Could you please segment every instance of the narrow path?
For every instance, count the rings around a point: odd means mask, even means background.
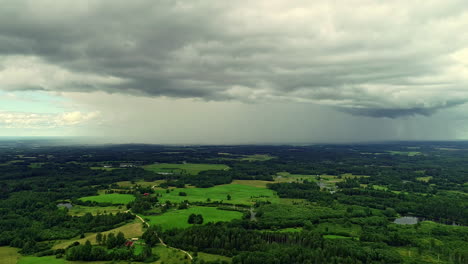
[[[190,260],[193,260],[193,258],[191,254],[184,250],[177,248],[172,247],[167,245],[158,235],[158,238],[160,242],[162,245],[182,252],[186,255],[187,255]],[[136,216],[142,223],[148,227],[150,227],[150,226],[143,218],[138,215],[136,215]]]

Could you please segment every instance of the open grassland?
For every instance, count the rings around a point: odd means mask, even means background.
[[[222,201],[226,203],[235,204],[245,204],[250,205],[258,201],[265,201],[267,200],[273,203],[280,201],[273,190],[238,184],[227,184],[225,185],[220,185],[208,188],[177,188],[173,189],[168,193],[164,190],[157,190],[163,196],[158,199],[163,202],[167,200],[174,202],[181,202],[187,200],[191,202],[206,202],[208,198],[213,202],[218,202]],[[179,196],[179,192],[185,192],[188,196]],[[231,196],[231,200],[226,199],[229,194]]]
[[[143,233],[143,227],[142,223],[138,220],[136,220],[133,222],[122,226],[102,233],[107,235],[110,233],[118,234],[116,233],[120,232],[124,233],[125,237],[128,238],[138,237],[142,235]],[[68,240],[59,241],[56,245],[53,246],[53,249],[65,248],[74,242],[77,241],[83,244],[88,240],[95,245],[96,241],[96,237],[97,233],[87,233],[86,235],[85,233],[85,238],[79,239],[81,238],[76,238]]]
[[[430,179],[431,181],[432,177],[433,176],[427,176],[425,177],[417,177],[416,180],[424,182],[429,182]]]
[[[111,261],[113,262],[105,261],[68,261],[63,258],[58,259],[54,256],[46,256],[42,257],[30,256],[25,256],[20,258],[20,259],[17,264],[107,264],[111,263],[116,264],[127,264],[130,262],[126,261]]]
[[[155,164],[143,166],[144,169],[158,173],[158,172],[169,173],[188,174],[193,175],[197,175],[200,171],[217,170],[228,170],[229,168],[228,166],[221,164],[202,164],[186,163],[182,164],[170,163],[158,163]]]
[[[137,185],[144,187],[150,187],[157,186],[160,184],[165,182],[165,180],[158,180],[154,181],[137,181],[132,183],[131,181],[122,181],[115,183],[122,188],[128,188],[133,187]]]
[[[198,259],[203,260],[206,262],[211,261],[225,261],[229,263],[231,263],[231,258],[224,256],[212,254],[210,254],[202,252],[198,252]]]
[[[114,193],[110,194],[100,194],[102,195],[84,197],[80,198],[80,200],[85,201],[93,201],[99,203],[104,203],[119,204],[124,205],[135,200],[134,196],[130,194],[123,194]]]
[[[161,258],[156,262],[154,263],[160,264],[164,263],[165,264],[187,264],[192,262],[187,258],[185,254],[178,250],[160,245],[154,247],[152,252],[157,255]]]
[[[19,252],[18,254],[18,249],[10,247],[0,247],[0,263],[5,264],[16,264],[20,256]]]
[[[161,215],[151,216],[141,216],[145,219],[148,219],[150,224],[160,226],[164,229],[177,228],[185,228],[193,225],[188,223],[188,219],[189,215],[194,214],[201,214],[204,220],[204,224],[211,222],[215,223],[223,221],[230,221],[234,219],[240,219],[243,214],[237,211],[229,211],[217,209],[216,207],[190,207],[192,208],[181,210],[176,210],[167,212]]]
[[[267,184],[272,183],[276,183],[273,181],[253,180],[233,180],[232,183],[233,184],[245,185],[248,186],[260,188],[267,188]]]
[[[277,177],[275,178],[275,182],[292,182],[308,180],[311,181],[315,181],[315,175],[310,175],[296,174],[292,174],[288,172],[279,172],[278,174],[277,172]]]
[[[34,257],[36,256],[24,256],[23,258],[22,256],[18,262],[18,264],[61,264],[70,263],[72,262],[67,262],[64,258],[58,259],[54,256]]]
[[[127,211],[126,207],[122,206],[114,206],[98,207],[100,206],[92,207],[88,206],[74,205],[69,211],[68,213],[73,216],[82,216],[86,214],[87,213],[91,213],[92,215],[103,214],[107,214],[111,213],[115,214],[121,212]]]
[[[244,157],[239,160],[243,161],[247,161],[251,162],[258,161],[265,161],[270,160],[276,157],[272,156],[271,156],[267,154],[254,154],[252,155],[244,155]]]

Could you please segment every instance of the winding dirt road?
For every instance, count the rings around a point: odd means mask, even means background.
[[[167,245],[158,235],[158,238],[160,242],[162,245],[182,252],[186,255],[187,255],[190,260],[193,260],[193,258],[191,254],[184,250],[177,248],[172,247]],[[150,227],[150,226],[143,218],[138,215],[136,215],[136,216],[142,223],[148,227]]]

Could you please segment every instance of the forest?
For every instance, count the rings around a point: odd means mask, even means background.
[[[46,260],[61,263],[112,261],[156,263],[415,263],[468,263],[468,142],[402,142],[375,144],[290,146],[175,146],[147,145],[65,146],[27,140],[22,142],[0,142],[0,262],[9,258],[1,252],[14,252],[14,263],[32,263]],[[409,219],[414,222],[400,223]]]

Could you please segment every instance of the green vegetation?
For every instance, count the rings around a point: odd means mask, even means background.
[[[160,258],[158,262],[156,263],[173,264],[189,264],[190,262],[189,260],[184,253],[175,249],[166,247],[161,245],[157,245],[157,246],[153,248],[153,254],[158,255]]]
[[[19,252],[18,254],[18,249],[10,247],[0,247],[0,262],[3,264],[16,264],[20,256]]]
[[[51,148],[5,147],[0,143],[0,263],[78,263],[109,263],[114,258],[116,262],[190,263],[183,249],[194,256],[194,264],[212,261],[237,264],[308,263],[360,263],[395,264],[432,263],[465,264],[468,259],[468,143],[461,142],[396,144],[288,146],[175,146],[123,145],[107,147]],[[395,219],[406,216],[433,220],[404,225],[395,224]],[[110,170],[100,169],[103,164],[115,164],[132,163],[132,167]],[[155,165],[162,167],[151,169],[139,167],[156,161],[163,162]],[[70,210],[56,206],[63,203],[74,204]],[[130,238],[135,238],[134,250],[129,249]],[[452,148],[458,151],[444,151],[440,148]],[[160,239],[164,240],[166,247],[159,244]]]
[[[205,164],[183,163],[179,164],[173,163],[158,163],[156,164],[148,165],[144,166],[144,169],[154,172],[159,173],[172,173],[181,174],[198,175],[201,171],[218,170],[228,170],[229,168],[228,166],[220,164]]]
[[[239,160],[243,161],[247,161],[251,162],[256,161],[266,161],[276,158],[267,154],[254,154],[252,155],[246,155],[242,158]]]
[[[112,193],[110,194],[103,194],[95,196],[89,196],[80,198],[81,201],[89,201],[99,203],[111,204],[124,205],[135,200],[135,196],[134,196],[130,194],[126,194]]]
[[[95,207],[89,206],[75,205],[67,212],[71,215],[76,216],[82,216],[86,214],[87,213],[91,213],[92,215],[113,213],[114,214],[119,212],[123,212],[127,210],[125,206],[107,206],[103,207],[99,206]]]
[[[154,216],[141,216],[145,219],[148,219],[150,224],[159,226],[164,229],[177,228],[185,228],[193,225],[189,224],[187,220],[191,214],[201,214],[204,220],[203,223],[205,224],[210,222],[214,223],[224,221],[230,221],[234,219],[239,219],[242,217],[242,213],[236,211],[232,211],[220,210],[215,207],[202,207],[196,206],[188,209],[180,210],[169,211],[163,214]]]
[[[23,258],[22,256],[18,262],[18,264],[61,264],[70,263],[61,258],[62,259],[58,259],[54,256],[46,256],[42,257],[30,256],[24,256]]]
[[[413,151],[389,151],[387,152],[393,155],[399,155],[410,156],[410,157],[419,155],[423,154],[421,152]]]
[[[244,204],[249,205],[254,203],[257,201],[263,201],[278,202],[278,198],[272,190],[250,186],[237,184],[229,184],[227,185],[220,185],[208,188],[179,188],[171,189],[169,193],[164,190],[160,190],[156,191],[162,196],[158,199],[162,201],[169,201],[179,203],[186,200],[190,202],[207,202],[208,197],[211,202],[221,202],[233,204]],[[179,192],[185,192],[188,196],[179,196]],[[231,200],[227,201],[227,195],[231,195]]]

